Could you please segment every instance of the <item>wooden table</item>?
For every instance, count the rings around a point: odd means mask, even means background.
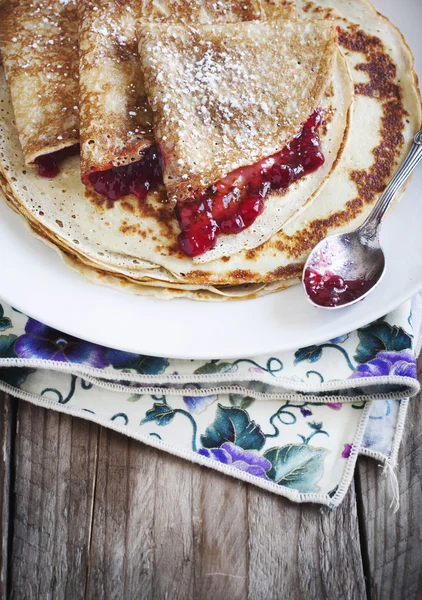
[[[314,600],[334,599],[410,600],[422,598],[422,398],[413,399],[399,459],[400,510],[392,515],[387,484],[374,460],[359,459],[354,482],[341,507],[334,511],[311,505],[297,505],[247,484],[178,459],[90,423],[9,398],[0,398],[0,547],[0,598],[29,599],[93,599],[244,600]]]

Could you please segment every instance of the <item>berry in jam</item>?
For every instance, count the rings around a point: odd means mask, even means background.
[[[79,154],[79,145],[75,144],[55,152],[40,156],[35,159],[35,162],[38,168],[38,175],[42,177],[53,178],[59,174],[60,170],[60,162],[66,157]]]
[[[114,167],[108,170],[91,173],[88,177],[90,183],[97,192],[113,201],[115,201],[129,194],[134,194],[137,198],[141,200],[145,199],[153,185],[162,182],[162,173],[157,148],[152,147],[147,150],[139,161],[120,167]]]
[[[305,124],[300,134],[295,138],[278,153],[251,166],[242,167],[232,172],[218,183],[178,205],[176,212],[182,232],[179,236],[179,247],[184,254],[194,257],[202,254],[216,246],[218,234],[236,234],[249,227],[264,210],[265,200],[270,191],[288,188],[293,183],[302,177],[317,170],[325,161],[322,151],[320,139],[317,132],[322,119],[321,113],[317,109]]]
[[[305,288],[311,300],[317,305],[327,307],[332,307],[341,306],[357,299],[364,295],[373,285],[373,281],[364,279],[346,280],[329,272],[322,274],[310,268],[305,271],[304,278],[304,282]]]

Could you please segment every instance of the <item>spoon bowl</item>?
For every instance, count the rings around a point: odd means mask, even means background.
[[[307,261],[303,273],[303,283],[306,294],[310,302],[316,306],[331,309],[335,309],[354,304],[368,295],[381,280],[385,272],[386,263],[384,254],[377,238],[369,240],[359,229],[350,233],[345,233],[332,236],[321,241],[314,249]]]
[[[397,196],[402,186],[422,159],[422,130],[415,135],[413,144],[403,163],[398,170],[375,205],[365,222],[356,231],[331,236],[321,241],[312,251],[305,265],[302,280],[307,298],[313,305],[328,309],[337,309],[354,304],[368,295],[379,283],[385,272],[385,257],[379,242],[379,234],[382,220],[391,204]]]

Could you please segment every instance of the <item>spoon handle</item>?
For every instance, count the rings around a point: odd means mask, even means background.
[[[397,195],[404,183],[411,174],[417,165],[422,159],[422,130],[415,135],[413,144],[409,152],[404,161],[386,188],[366,220],[360,228],[362,235],[367,238],[374,238],[377,234],[380,224],[390,205]]]

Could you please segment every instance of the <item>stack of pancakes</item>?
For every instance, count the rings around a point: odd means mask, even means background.
[[[408,150],[421,121],[421,106],[412,56],[399,31],[364,0],[329,0],[288,2],[281,0],[129,0],[9,0],[0,10],[0,44],[4,69],[0,94],[0,195],[25,219],[34,233],[60,252],[67,263],[93,281],[140,294],[208,300],[254,297],[279,290],[297,282],[310,249],[327,234],[353,228],[364,220]],[[186,256],[179,248],[180,227],[174,207],[220,182],[231,173],[278,153],[297,136],[313,111],[321,111],[320,139],[325,162],[318,170],[303,177],[285,189],[268,193],[264,210],[250,226],[235,234],[221,234],[212,248],[195,257]],[[92,189],[89,175],[135,164],[152,148],[159,148],[164,178],[143,200],[130,193],[114,202]],[[80,144],[80,155],[65,158],[55,178],[40,178],[35,163],[43,156]]]

